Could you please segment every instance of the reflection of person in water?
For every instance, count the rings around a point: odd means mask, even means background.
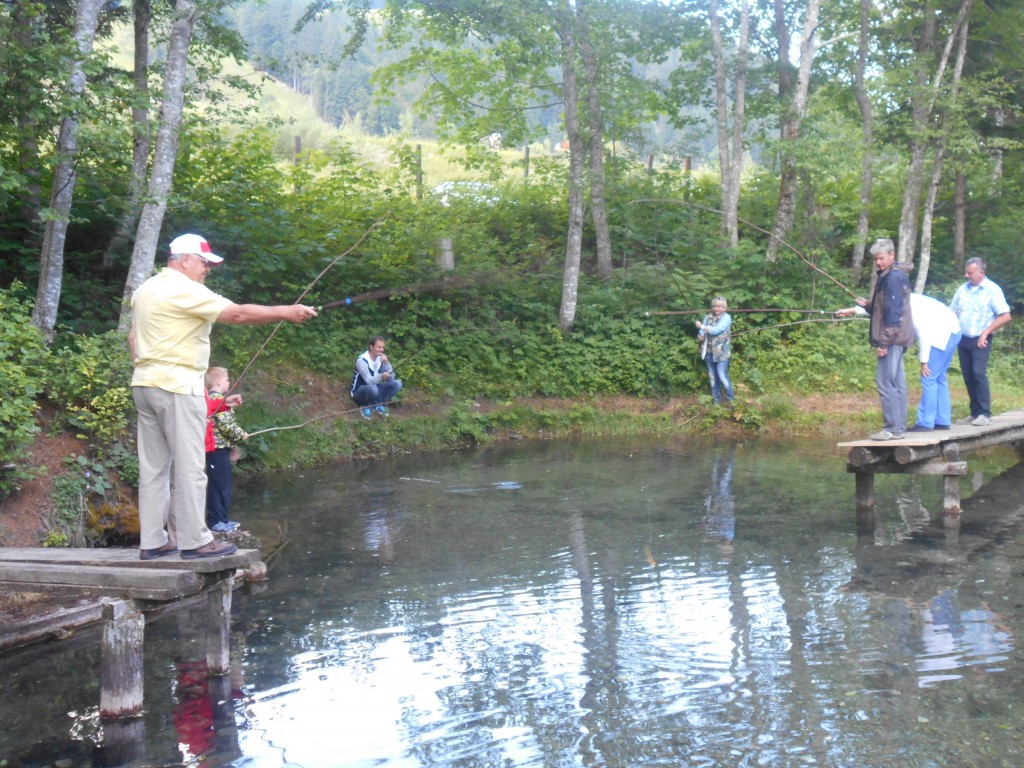
[[[919,683],[923,687],[944,680],[961,678],[957,670],[967,666],[1004,661],[1013,650],[1011,635],[996,613],[983,603],[980,607],[959,609],[956,604],[957,596],[952,590],[945,590],[930,601],[922,611],[922,637],[923,653],[917,661],[918,670],[923,673]]]
[[[717,542],[723,551],[731,551],[731,546],[735,533],[735,504],[731,484],[735,455],[735,446],[731,446],[727,453],[717,453],[713,460],[711,472],[711,486],[709,495],[705,499],[705,512],[703,523],[705,535],[709,540]]]

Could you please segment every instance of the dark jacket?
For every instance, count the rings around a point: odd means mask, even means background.
[[[906,348],[913,345],[915,337],[909,298],[911,292],[908,275],[899,265],[894,265],[888,269],[876,272],[871,302],[865,307],[870,315],[869,341],[872,347],[882,347],[886,348],[896,345]]]

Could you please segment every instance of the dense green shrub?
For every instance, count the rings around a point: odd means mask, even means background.
[[[0,499],[20,486],[21,482],[32,476],[33,470],[25,463],[25,449],[38,431],[36,416],[38,403],[46,384],[46,366],[49,355],[42,336],[30,322],[30,306],[18,296],[22,287],[16,283],[11,289],[0,289]]]
[[[130,389],[131,363],[125,335],[116,331],[111,331],[97,336],[63,336],[61,347],[54,351],[46,396],[57,406],[60,417],[83,438],[89,439],[97,450],[128,437],[128,417],[133,408]]]

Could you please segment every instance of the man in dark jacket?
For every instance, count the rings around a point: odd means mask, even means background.
[[[883,429],[870,437],[874,440],[888,440],[902,437],[906,429],[907,415],[907,387],[903,359],[906,349],[913,344],[915,337],[909,298],[911,292],[907,272],[895,263],[896,256],[893,242],[889,239],[878,239],[870,249],[876,268],[871,299],[857,298],[857,304],[867,310],[870,316],[869,340],[877,355],[876,381],[882,407]],[[854,314],[852,310],[839,310],[838,315]]]

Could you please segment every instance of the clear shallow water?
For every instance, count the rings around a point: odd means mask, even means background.
[[[286,525],[290,541],[264,590],[235,594],[234,670],[223,691],[206,691],[197,615],[183,611],[147,627],[146,715],[124,749],[114,749],[96,720],[98,651],[89,645],[8,671],[0,711],[0,754],[12,765],[46,765],[64,755],[75,765],[400,766],[974,766],[1021,765],[1024,683],[1017,638],[1021,637],[1024,472],[1013,470],[982,484],[1017,460],[1009,452],[971,461],[983,471],[957,536],[943,529],[939,478],[877,478],[878,522],[870,531],[855,525],[852,481],[831,442],[716,444],[689,439],[670,442],[618,441],[527,443],[257,478],[240,484],[233,517],[266,537]]]

